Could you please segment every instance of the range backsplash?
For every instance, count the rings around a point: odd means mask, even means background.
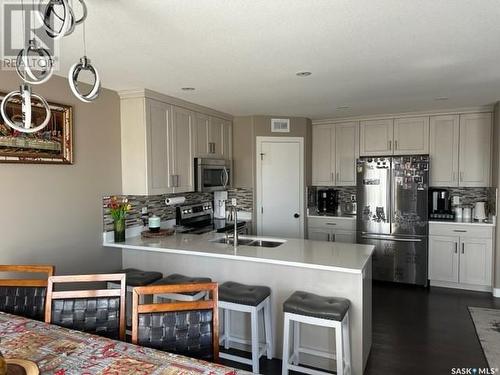
[[[449,187],[447,188],[442,188],[450,191],[450,196],[457,195],[461,196],[461,205],[474,205],[474,203],[482,201],[488,202],[488,212],[496,216],[496,201],[497,189],[495,188],[481,187],[477,188],[459,187],[461,188],[453,187]],[[351,201],[351,195],[356,195],[356,186],[338,187],[328,187],[312,186],[308,188],[308,207],[311,208],[317,207],[317,189],[334,189],[338,191],[341,204],[342,203]]]
[[[164,200],[168,197],[184,196],[186,200],[185,204],[190,204],[205,201],[213,201],[213,193],[206,193],[193,192],[189,193],[171,194],[145,196],[125,195],[132,207],[127,216],[126,221],[126,226],[131,227],[143,225],[141,217],[141,211],[143,207],[148,207],[148,215],[156,215],[160,217],[162,221],[175,219],[176,215],[176,206],[167,206]],[[251,212],[253,208],[253,193],[251,189],[239,189],[234,189],[228,190],[228,197],[229,203],[233,197],[237,199],[239,210]],[[107,203],[109,196],[103,198],[103,223],[104,231],[113,231],[113,220],[107,207]]]

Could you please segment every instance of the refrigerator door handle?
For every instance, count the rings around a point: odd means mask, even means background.
[[[398,242],[410,242],[415,243],[422,242],[422,239],[408,238],[401,238],[389,236],[381,236],[367,235],[363,235],[362,238],[365,239],[378,240],[382,240]]]

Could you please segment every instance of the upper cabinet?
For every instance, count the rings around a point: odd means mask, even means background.
[[[491,153],[492,119],[491,113],[476,113],[470,114],[443,116],[431,116],[430,122],[431,126],[430,131],[431,181],[429,185],[439,187],[485,187],[490,186],[491,174]]]
[[[470,187],[479,187],[490,186],[491,164],[492,121],[491,113],[480,113],[476,114],[466,114],[460,116],[460,131],[459,154],[459,186]]]
[[[195,190],[194,177],[194,158],[198,156],[217,158],[231,158],[232,121],[212,116],[218,112],[173,98],[154,93],[149,98],[147,90],[142,92],[124,93],[121,99],[121,135],[122,157],[122,186],[123,194],[136,195],[157,195],[161,194],[190,192]],[[205,109],[207,113],[198,112]]]
[[[360,156],[366,156],[404,155],[413,154],[425,154],[429,152],[429,116],[375,120],[360,121]]]
[[[398,118],[394,120],[394,154],[397,155],[420,154],[429,154],[429,118],[427,115],[426,117]]]
[[[197,156],[202,157],[226,159],[231,159],[232,147],[231,148],[232,138],[232,123],[227,120],[211,116],[206,116],[201,114],[197,114],[196,121],[197,135],[198,133],[197,144]]]
[[[359,151],[361,156],[380,156],[393,154],[393,135],[394,137],[393,126],[394,122],[393,119],[384,119],[382,120],[368,120],[360,122],[360,142]]]
[[[313,148],[312,174],[313,184],[319,186],[351,186],[356,184],[356,175],[355,170],[356,160],[359,156],[359,126],[358,122],[343,123],[320,125],[313,126]]]

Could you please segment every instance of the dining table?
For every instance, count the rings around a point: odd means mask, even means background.
[[[0,312],[0,350],[5,358],[23,359],[35,362],[39,368],[40,374],[71,375],[92,375],[96,374],[111,375],[197,375],[201,374],[222,375],[250,374],[250,373],[221,365],[162,351],[135,345],[69,329],[22,317]]]

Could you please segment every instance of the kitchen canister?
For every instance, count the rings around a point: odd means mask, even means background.
[[[463,208],[459,206],[458,206],[454,208],[455,218],[456,221],[462,221],[463,215]]]
[[[150,231],[153,232],[159,232],[160,230],[161,222],[161,218],[155,215],[152,215],[148,220],[148,226]]]
[[[472,221],[472,208],[470,207],[464,207],[463,210],[463,221],[468,222]]]

